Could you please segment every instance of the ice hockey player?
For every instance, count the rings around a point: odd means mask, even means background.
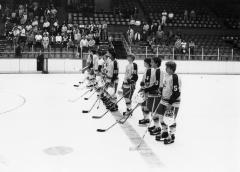
[[[94,72],[94,65],[93,61],[94,63],[93,59],[94,61],[93,57],[94,59],[94,55],[96,59],[96,50],[91,50],[90,54],[88,56],[87,61],[87,65],[86,63],[87,68],[86,70],[88,74],[88,78],[87,78],[89,82],[87,85],[88,88],[90,88],[96,85],[96,76]]]
[[[176,63],[172,61],[168,61],[170,62],[166,62],[166,75],[164,78],[162,94],[160,105],[158,109],[159,116],[161,124],[162,130],[162,132],[156,136],[156,141],[160,141],[164,140],[164,144],[169,144],[173,143],[175,139],[176,123],[176,119],[178,112],[180,103],[181,89],[181,81],[177,74],[175,73],[176,69]],[[169,126],[164,122],[164,118],[166,114],[166,112],[170,112],[169,111],[173,113],[173,118],[174,122]],[[168,129],[169,127],[169,131],[168,133]]]
[[[119,71],[118,64],[116,58],[116,54],[114,50],[115,49],[110,48],[108,51],[107,55],[109,59],[107,63],[106,74],[107,91],[108,90],[112,90],[110,94],[110,91],[108,91],[108,97],[106,102],[105,100],[105,104],[107,108],[108,109],[112,112],[119,110],[117,104],[115,104],[117,97],[116,98],[116,93],[118,85],[118,75]]]
[[[149,58],[145,58],[144,61],[144,65],[146,69],[143,75],[142,81],[141,81],[140,85],[143,89],[143,87],[148,87],[150,85],[151,69],[151,59]],[[145,125],[150,123],[149,116],[149,111],[147,107],[147,101],[143,102],[141,106],[142,108],[143,115],[143,119],[139,120],[139,125]]]
[[[126,67],[124,79],[122,87],[124,99],[125,99],[126,107],[126,112],[123,112],[123,114],[124,116],[129,114],[129,113],[132,109],[131,110],[132,97],[135,90],[136,83],[138,79],[138,67],[136,63],[134,63],[135,57],[133,54],[129,54],[127,57],[127,59],[129,63]]]
[[[161,58],[159,57],[154,57],[153,59],[152,57],[151,64],[152,68],[151,69],[151,74],[146,74],[148,75],[147,77],[151,76],[150,77],[149,86],[146,86],[145,85],[144,90],[147,95],[147,108],[151,111],[153,120],[154,122],[154,126],[148,128],[151,135],[156,135],[160,133],[161,131],[160,125],[159,122],[159,115],[158,117],[155,113],[157,107],[160,102],[161,98],[161,94],[163,85],[163,80],[164,74],[159,67],[161,66]]]

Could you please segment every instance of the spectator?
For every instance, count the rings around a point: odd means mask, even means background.
[[[40,33],[39,31],[35,36],[35,48],[41,48],[42,46],[42,38],[43,38],[41,34]]]
[[[93,49],[93,48],[95,45],[95,41],[91,35],[89,38],[88,44],[89,42],[89,48],[92,49]]]
[[[82,40],[80,42],[80,47],[82,50],[82,52],[87,53],[89,48],[89,44],[87,38],[86,40],[86,36],[83,36]]]
[[[188,11],[186,9],[184,12],[184,20],[187,21],[188,19]]]
[[[26,32],[28,32],[32,31],[32,26],[29,21],[28,24],[26,26]]]
[[[167,15],[167,13],[165,9],[162,13],[162,20],[161,24],[164,25],[166,25]]]
[[[148,36],[146,31],[143,31],[142,36],[142,41],[145,42],[147,41],[147,38]]]
[[[141,40],[141,36],[139,32],[137,30],[134,36],[134,43],[136,43],[140,41]]]
[[[182,45],[181,42],[182,44],[182,42],[180,38],[177,38],[176,43],[175,41],[175,46],[174,46],[176,50],[176,53],[179,53],[181,49]]]
[[[161,44],[161,43],[163,39],[164,34],[163,30],[158,30],[156,33],[156,42],[157,44]]]
[[[33,21],[32,24],[33,27],[38,26],[38,16],[36,16]]]
[[[103,40],[107,40],[108,39],[107,36],[107,30],[108,28],[107,23],[105,20],[102,25],[103,34],[102,38]]]
[[[45,51],[48,47],[49,45],[49,38],[47,34],[45,33],[46,34],[42,34],[44,35],[42,40],[42,44]]]
[[[74,52],[74,44],[72,36],[70,34],[70,38],[69,36],[67,47],[70,48],[72,48]]]
[[[181,45],[181,49],[183,54],[186,54],[187,52],[187,42],[184,40],[182,40]]]
[[[58,33],[56,37],[56,44],[61,45],[62,43],[62,36]]]
[[[43,30],[51,31],[50,30],[50,22],[46,19],[44,23],[43,24]]]
[[[77,29],[76,31],[75,29],[74,38],[75,44],[79,44],[81,40],[81,35],[79,29]]]
[[[62,38],[63,42],[63,46],[66,47],[67,47],[68,39],[68,37],[66,33],[62,35],[64,36]]]
[[[189,43],[190,54],[193,55],[194,55],[195,43],[191,40]]]
[[[151,32],[153,36],[155,36],[158,29],[158,22],[157,24],[156,22],[152,24],[151,27]]]
[[[65,34],[67,32],[67,28],[66,24],[63,24],[61,30],[62,34]]]
[[[130,44],[132,44],[132,43],[134,39],[134,31],[130,26],[127,32],[127,36]]]
[[[143,33],[145,31],[147,34],[149,31],[149,27],[148,23],[145,23],[144,21],[143,26]]]
[[[194,10],[191,10],[190,15],[190,20],[195,20],[196,18],[196,14]]]
[[[25,46],[26,40],[26,31],[24,27],[21,27],[20,32],[20,40],[19,38],[20,43],[24,43]]]
[[[30,51],[33,45],[35,40],[33,39],[35,39],[34,36],[33,32],[27,32],[27,43],[29,51]]]

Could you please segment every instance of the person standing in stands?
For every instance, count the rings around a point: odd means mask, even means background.
[[[85,35],[84,35],[80,42],[80,48],[81,48],[83,53],[87,53],[88,52],[89,44],[88,40],[87,40]]]
[[[167,13],[165,9],[162,13],[162,23],[161,21],[162,25],[166,25],[167,15]]]

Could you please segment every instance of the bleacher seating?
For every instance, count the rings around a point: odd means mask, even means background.
[[[221,26],[214,15],[206,8],[200,7],[190,7],[186,4],[185,4],[180,0],[175,1],[169,0],[160,0],[162,1],[156,0],[142,0],[142,5],[146,14],[149,14],[149,19],[153,22],[160,22],[163,10],[165,10],[168,12],[173,12],[174,16],[173,20],[167,22],[167,26],[172,27],[179,27],[198,28],[221,28]],[[196,19],[194,20],[184,20],[184,10],[188,10],[186,9],[193,9],[196,13]]]
[[[70,17],[72,20],[73,24],[84,24],[97,23],[101,23],[105,21],[107,24],[114,25],[128,25],[129,21],[129,19],[118,17],[120,16],[116,17],[113,14],[113,12],[107,12],[103,13],[94,13],[93,16],[83,16],[83,14],[81,13],[69,13]]]

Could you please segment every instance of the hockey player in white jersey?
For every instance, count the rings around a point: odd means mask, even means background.
[[[126,106],[126,111],[122,113],[124,114],[122,115],[128,115],[129,113],[132,109],[131,105],[132,101],[132,97],[135,90],[136,83],[138,79],[138,67],[136,63],[134,63],[135,57],[133,54],[129,54],[127,57],[127,59],[129,63],[126,67],[124,79],[122,87],[123,92],[123,96],[125,100]]]
[[[158,107],[158,112],[161,124],[162,130],[160,134],[156,136],[156,140],[159,141],[163,140],[164,144],[168,144],[173,143],[175,139],[176,125],[176,119],[178,112],[180,103],[181,89],[181,81],[178,75],[175,73],[176,69],[176,63],[172,61],[170,61],[166,63],[166,70],[167,74],[165,75],[163,85],[162,96],[159,108]]]

